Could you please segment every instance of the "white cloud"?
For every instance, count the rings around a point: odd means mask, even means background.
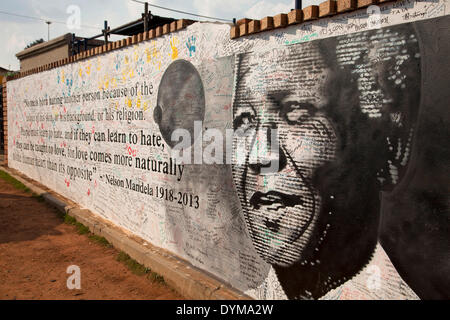
[[[0,51],[0,65],[5,68],[10,68],[14,70],[19,70],[19,62],[15,55],[17,53],[23,50],[27,44],[39,38],[33,36],[33,25],[21,24],[12,22],[8,22],[1,26],[4,32],[2,36],[3,40],[6,45],[2,51]]]
[[[127,12],[129,17],[132,19],[130,20],[136,20],[140,18],[142,13],[144,10],[144,5],[140,3],[138,3],[131,1],[126,1]]]
[[[11,54],[11,53],[14,54],[24,49],[27,44],[28,41],[33,41],[28,36],[26,40],[23,34],[22,34],[14,32],[12,35],[11,33],[7,42],[7,52]]]
[[[242,18],[239,13],[242,12],[247,8],[253,4],[257,0],[246,0],[248,1],[236,0],[215,1],[207,0],[194,0],[193,2],[194,12],[199,14],[206,15],[218,18],[227,19],[237,18],[238,19]]]
[[[253,19],[261,19],[267,16],[273,16],[280,13],[288,13],[294,7],[293,0],[286,4],[280,3],[272,3],[268,1],[259,1],[250,8],[245,12],[245,17]]]

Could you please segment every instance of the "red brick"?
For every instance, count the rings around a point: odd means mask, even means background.
[[[357,8],[361,8],[376,4],[378,3],[378,0],[357,0]]]
[[[291,25],[301,23],[303,20],[303,11],[299,9],[293,9],[295,10],[291,10],[288,14],[288,25]]]
[[[163,28],[160,26],[155,29],[156,31],[156,37],[158,37],[162,35],[163,33]]]
[[[233,39],[238,38],[240,36],[239,33],[239,26],[232,26],[230,30],[230,38]]]
[[[237,26],[241,26],[242,24],[246,24],[250,22],[251,20],[252,19],[244,18],[243,19],[237,20],[236,24]]]
[[[152,29],[148,31],[148,38],[151,39],[155,38],[156,36],[156,30],[154,29]]]
[[[273,17],[268,16],[260,20],[260,27],[261,31],[265,31],[273,29]]]
[[[243,36],[248,34],[248,23],[244,23],[239,25],[239,32],[240,36]]]
[[[172,21],[174,22],[170,23],[170,32],[175,32],[177,29],[177,21]]]
[[[163,25],[163,34],[168,34],[170,31],[170,24],[167,24]]]
[[[281,13],[273,17],[274,24],[274,28],[276,28],[285,27],[287,24],[287,14],[285,14]]]
[[[336,14],[336,1],[332,0],[329,0],[319,4],[319,17],[323,17],[332,15]]]
[[[260,21],[258,20],[252,20],[248,25],[248,30],[249,34],[251,34],[256,33],[260,31]]]
[[[339,13],[357,9],[357,0],[338,0],[337,3],[337,12]]]
[[[177,30],[180,30],[186,27],[188,24],[186,19],[181,19],[177,21],[176,22],[176,26]]]
[[[303,20],[306,21],[313,20],[318,18],[319,9],[318,6],[314,5],[312,5],[303,9]]]

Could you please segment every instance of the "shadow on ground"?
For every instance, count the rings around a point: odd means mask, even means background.
[[[54,229],[63,222],[55,219],[56,212],[55,209],[51,209],[44,203],[40,203],[34,197],[25,195],[20,195],[8,193],[0,193],[0,244],[4,243],[26,241],[32,240],[38,238],[43,235],[58,235],[61,233]],[[21,193],[13,190],[10,192]]]

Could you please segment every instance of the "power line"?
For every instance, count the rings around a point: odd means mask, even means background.
[[[25,18],[42,21],[46,22],[49,21],[53,23],[62,24],[66,25],[68,23],[64,22],[55,20],[41,18],[18,14],[4,11],[0,11],[0,14],[2,14],[19,17]],[[101,30],[101,28],[95,27],[94,26],[80,25],[81,27],[86,28]]]
[[[199,17],[215,20],[225,21],[228,22],[233,22],[233,20],[206,16],[192,13],[187,12],[183,11],[160,6],[148,3],[148,5],[154,7],[165,10],[175,12],[189,15]],[[136,0],[130,0],[137,3],[145,4],[145,2]]]

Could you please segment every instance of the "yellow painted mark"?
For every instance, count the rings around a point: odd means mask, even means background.
[[[172,60],[175,60],[178,56],[178,50],[177,45],[179,45],[179,41],[177,37],[173,37],[170,42],[171,47],[172,51],[171,55],[169,52],[169,56],[171,56]]]

